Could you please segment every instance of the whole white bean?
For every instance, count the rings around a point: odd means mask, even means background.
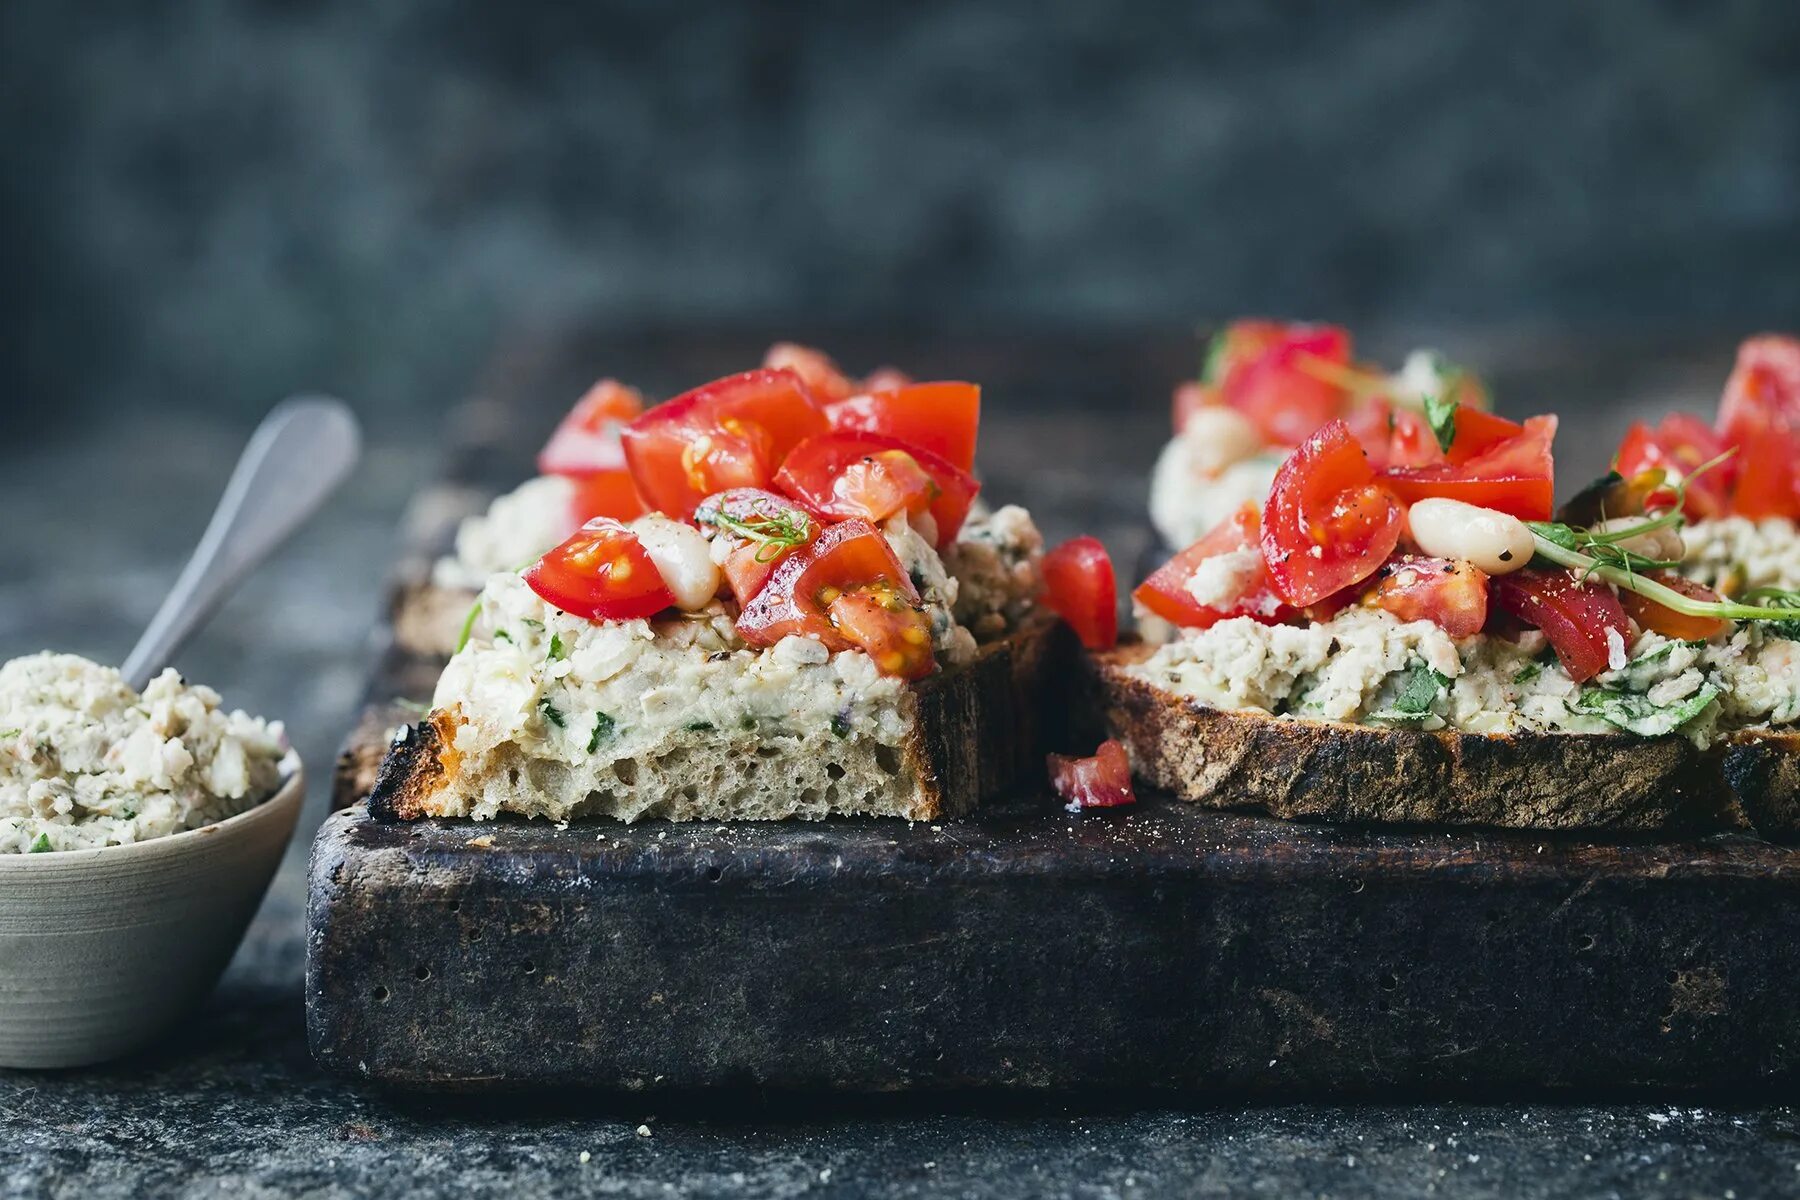
[[[659,513],[650,513],[631,522],[631,528],[663,578],[678,607],[689,612],[705,607],[716,595],[722,578],[719,566],[713,561],[709,542],[697,529]]]
[[[1213,476],[1260,451],[1265,443],[1260,431],[1249,419],[1228,405],[1215,404],[1201,407],[1194,411],[1183,428],[1181,435],[1187,445],[1190,464],[1198,474]]]
[[[1407,515],[1412,539],[1427,556],[1467,560],[1490,575],[1510,573],[1525,566],[1533,556],[1535,544],[1531,532],[1518,517],[1451,499],[1427,498],[1415,502]]]
[[[1678,531],[1671,527],[1663,527],[1614,543],[1627,550],[1645,557],[1665,561],[1681,561],[1685,552],[1685,546]],[[1596,533],[1613,532],[1641,523],[1644,517],[1614,518],[1595,524],[1591,530]]]

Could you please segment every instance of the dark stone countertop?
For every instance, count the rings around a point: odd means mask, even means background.
[[[568,1096],[478,1104],[385,1097],[324,1076],[306,1054],[301,1005],[303,868],[307,844],[322,815],[330,754],[351,720],[370,661],[370,627],[404,502],[435,470],[438,451],[399,414],[382,413],[356,485],[229,604],[178,664],[246,708],[284,717],[312,773],[307,815],[268,900],[215,996],[157,1050],[100,1070],[0,1074],[0,1194],[29,1196],[622,1194],[1081,1195],[1231,1194],[1537,1197],[1554,1195],[1769,1196],[1800,1191],[1800,1118],[1793,1109],[1474,1098],[1460,1103],[1203,1107],[1206,1099],[937,1097],[819,1100],[749,1096],[686,1100]],[[105,432],[0,446],[0,659],[50,646],[117,661],[154,607],[199,531],[251,422],[126,414]],[[1066,535],[1104,487],[1095,474],[1061,471],[1042,492],[1051,534]],[[1724,369],[1716,345],[1702,370],[1686,359],[1654,399],[1708,405]],[[1117,442],[1120,455],[1153,451],[1163,413],[1160,388]],[[1121,502],[1096,517],[1120,561],[1134,560]],[[1039,431],[1062,440],[1085,425],[1066,408],[1045,412]],[[996,494],[1009,494],[1025,457],[993,473]],[[1141,369],[1166,378],[1178,346]],[[1615,401],[1632,381],[1596,370]],[[1147,458],[1112,493],[1139,491]],[[1075,399],[1094,404],[1099,389],[1083,385]],[[1570,447],[1591,459],[1604,449]]]

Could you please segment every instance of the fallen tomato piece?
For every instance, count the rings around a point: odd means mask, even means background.
[[[1093,756],[1079,757],[1049,754],[1047,763],[1051,784],[1068,811],[1129,805],[1135,802],[1128,756],[1123,746],[1116,740],[1108,739],[1100,744]]]
[[[1113,564],[1103,544],[1092,536],[1080,536],[1063,543],[1045,555],[1042,565],[1046,605],[1067,621],[1087,649],[1099,650],[1115,646],[1118,634],[1118,595]]]
[[[521,573],[528,586],[546,602],[564,612],[594,621],[623,620],[647,617],[672,606],[675,601],[660,572],[634,532],[616,519],[598,518],[590,522]]]

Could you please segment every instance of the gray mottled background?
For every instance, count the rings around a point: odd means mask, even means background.
[[[579,321],[629,327],[755,321],[809,332],[843,325],[933,328],[1187,324],[1242,310],[1323,315],[1368,325],[1782,326],[1800,316],[1800,12],[1790,0],[1671,3],[1035,3],[781,4],[221,3],[155,4],[11,0],[0,9],[6,352],[0,356],[0,424],[31,437],[85,409],[254,408],[297,386],[334,388],[381,416],[427,409],[464,389],[506,331]]]

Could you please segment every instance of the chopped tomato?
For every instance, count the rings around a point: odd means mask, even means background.
[[[1349,430],[1368,455],[1371,465],[1378,470],[1399,466],[1421,466],[1442,463],[1446,458],[1424,415],[1412,409],[1394,405],[1385,398],[1376,397],[1354,407],[1345,419]]]
[[[695,510],[695,523],[713,526],[738,541],[721,567],[740,606],[753,599],[782,560],[815,540],[821,527],[817,518],[786,497],[762,489],[742,488],[716,494],[705,499]]]
[[[828,431],[827,419],[798,374],[788,369],[762,369],[718,380],[649,410],[625,428],[624,453],[639,492],[651,507],[670,514],[689,513],[704,496],[733,487],[765,487],[790,449],[802,439]]]
[[[766,353],[762,365],[768,369],[788,369],[798,375],[814,398],[821,403],[829,403],[843,399],[857,392],[857,385],[843,373],[832,359],[820,350],[794,343],[780,342],[771,346]]]
[[[1696,416],[1678,413],[1667,416],[1655,429],[1641,421],[1632,423],[1614,459],[1614,469],[1628,480],[1650,470],[1662,470],[1671,482],[1687,478],[1693,471],[1727,451],[1726,442]],[[1731,509],[1730,486],[1740,464],[1728,459],[1689,482],[1684,510],[1694,520],[1726,516]],[[1673,492],[1665,487],[1647,497],[1648,506],[1671,507]]]
[[[1128,756],[1123,746],[1116,740],[1108,739],[1100,744],[1092,757],[1076,757],[1053,754],[1048,755],[1047,764],[1051,783],[1058,796],[1066,802],[1065,807],[1072,812],[1090,808],[1126,806],[1135,803]]]
[[[621,428],[644,412],[641,394],[635,389],[609,378],[595,383],[562,420],[538,456],[537,463],[540,474],[580,476],[603,471],[623,471],[626,465],[620,441]]]
[[[1437,624],[1453,637],[1467,637],[1479,632],[1486,622],[1488,606],[1488,575],[1466,560],[1405,556],[1388,562],[1378,586],[1369,594],[1368,603],[1392,613],[1404,621],[1426,620]]]
[[[1279,466],[1264,514],[1260,540],[1273,590],[1290,604],[1303,607],[1371,576],[1397,545],[1404,522],[1403,509],[1392,493],[1379,483],[1361,448],[1342,419],[1333,420],[1312,434]]]
[[[775,483],[783,491],[820,514],[838,518],[860,516],[876,522],[903,510],[915,514],[929,511],[936,526],[936,543],[940,548],[951,544],[965,519],[980,485],[971,475],[931,452],[882,435],[845,433],[812,437],[794,448],[776,475]]]
[[[1061,544],[1044,557],[1042,564],[1046,604],[1070,624],[1086,648],[1098,650],[1116,645],[1118,632],[1118,603],[1114,567],[1102,542],[1090,536],[1080,536]]]
[[[1261,518],[1256,503],[1250,502],[1151,574],[1133,593],[1134,600],[1150,612],[1177,625],[1203,629],[1229,617],[1247,616],[1266,624],[1281,623],[1296,612],[1277,595],[1269,579],[1261,543]],[[1205,604],[1190,586],[1202,563],[1225,554],[1233,555],[1225,570],[1218,570],[1217,586],[1201,589],[1211,602]]]
[[[939,456],[966,472],[972,469],[975,458],[980,409],[980,386],[961,382],[927,382],[853,396],[827,406],[827,414],[833,429],[840,432],[863,432],[883,435]]]
[[[1329,326],[1291,326],[1258,353],[1229,360],[1219,386],[1224,400],[1241,411],[1256,424],[1270,443],[1285,446],[1297,445],[1325,423],[1338,416],[1348,398],[1345,388],[1332,378],[1332,368],[1348,368],[1350,353],[1349,336],[1341,329]]]
[[[1655,601],[1630,591],[1620,591],[1619,599],[1626,613],[1642,627],[1674,639],[1685,640],[1706,640],[1730,628],[1730,622],[1722,618],[1694,616],[1678,612]],[[1708,602],[1718,602],[1721,598],[1715,591],[1673,571],[1658,569],[1643,572],[1644,576],[1691,598]]]
[[[893,586],[883,584],[844,592],[826,604],[827,617],[840,634],[869,655],[883,674],[917,680],[936,670],[929,619],[916,603],[909,603]]]
[[[1488,446],[1467,459],[1432,466],[1391,468],[1381,473],[1380,482],[1408,503],[1429,497],[1443,497],[1505,512],[1526,520],[1549,520],[1553,509],[1553,464],[1551,445],[1557,422],[1554,416],[1529,417],[1519,434]]]
[[[1176,386],[1172,395],[1172,423],[1174,432],[1178,434],[1183,430],[1194,413],[1203,408],[1219,404],[1220,400],[1216,389],[1204,383],[1195,381],[1186,381]]]
[[[615,519],[596,517],[522,573],[527,584],[537,595],[561,611],[595,621],[622,620],[652,616],[675,603],[658,568],[631,529]]]
[[[1470,403],[1460,403],[1456,408],[1453,420],[1454,426],[1451,444],[1443,456],[1446,461],[1455,464],[1465,463],[1510,440],[1518,437],[1526,431],[1526,426],[1491,413]]]
[[[1631,632],[1624,609],[1612,588],[1600,582],[1580,582],[1566,570],[1528,568],[1491,579],[1490,595],[1494,608],[1544,632],[1569,676],[1579,683],[1609,669],[1616,646],[1621,654]]]
[[[1800,518],[1800,435],[1773,429],[1745,440],[1739,447],[1739,466],[1737,483],[1733,498],[1733,511],[1739,515],[1758,520],[1769,517]]]
[[[1783,335],[1765,334],[1746,339],[1739,347],[1733,372],[1728,380],[1722,397],[1717,428],[1734,445],[1771,428],[1800,433],[1800,338]]]
[[[623,470],[592,472],[568,476],[577,486],[572,506],[576,523],[583,523],[595,517],[610,517],[622,520],[629,520],[643,514],[644,507],[629,473]]]
[[[927,648],[931,631],[915,588],[885,537],[864,518],[852,518],[826,528],[808,545],[785,557],[737,618],[738,633],[752,646],[769,646],[790,635],[815,638],[834,651],[858,647],[868,649],[880,667],[903,646],[915,643],[907,629],[924,629]],[[857,601],[836,605],[847,593],[864,593],[878,600],[874,606]],[[909,657],[895,663],[905,671],[927,669]]]
[[[1201,375],[1201,383],[1219,386],[1236,370],[1256,360],[1296,331],[1305,331],[1306,326],[1259,318],[1248,318],[1232,321],[1214,335],[1208,347]]]

